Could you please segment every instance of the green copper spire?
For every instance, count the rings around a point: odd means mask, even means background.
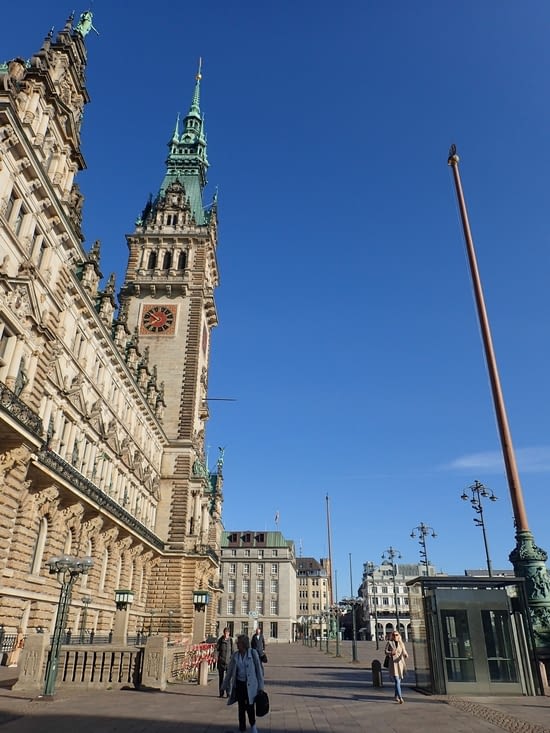
[[[200,111],[200,83],[202,76],[201,72],[202,64],[202,58],[199,58],[199,64],[198,71],[196,77],[196,81],[194,93],[192,102],[189,113],[189,116],[193,115],[198,117],[199,119],[201,118]]]
[[[202,193],[207,182],[206,174],[209,165],[207,157],[206,138],[204,131],[204,123],[200,110],[200,88],[202,60],[200,59],[191,106],[188,113],[183,121],[181,136],[179,132],[180,126],[178,117],[172,138],[169,143],[169,155],[166,162],[167,170],[160,191],[160,197],[164,196],[169,185],[177,181],[184,186],[185,191],[195,222],[200,225],[207,223],[202,198]]]
[[[179,139],[179,124],[180,118],[178,113],[177,117],[174,131],[173,135],[172,140],[173,143],[177,143]]]

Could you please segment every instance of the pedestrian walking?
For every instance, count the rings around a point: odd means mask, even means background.
[[[255,631],[255,632],[251,638],[251,648],[256,650],[260,659],[263,664],[267,662],[265,639],[263,635],[262,630],[260,626],[258,626]]]
[[[247,635],[239,635],[236,640],[237,650],[232,656],[229,665],[221,690],[229,692],[228,706],[238,702],[238,715],[239,731],[246,731],[246,719],[247,715],[250,726],[250,733],[257,733],[255,710],[254,704],[256,696],[264,688],[263,670],[256,650],[250,648],[250,642]]]
[[[386,643],[385,652],[388,658],[388,672],[394,683],[395,702],[401,704],[404,702],[401,689],[401,682],[406,672],[406,661],[408,654],[399,632],[393,632],[390,640]]]
[[[224,679],[234,650],[233,640],[230,635],[230,631],[228,627],[224,627],[222,636],[220,636],[216,644],[216,665],[218,670],[219,680],[219,696],[224,697],[223,686]],[[229,697],[229,693],[227,692],[227,696]]]

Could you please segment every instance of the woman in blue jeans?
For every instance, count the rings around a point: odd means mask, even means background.
[[[395,702],[400,704],[404,703],[401,690],[401,681],[404,677],[406,670],[406,660],[408,656],[405,646],[398,632],[393,632],[391,639],[386,643],[385,652],[389,656],[388,672],[390,676],[394,681]]]

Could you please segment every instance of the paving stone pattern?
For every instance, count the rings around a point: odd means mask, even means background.
[[[269,662],[266,666],[266,689],[270,696],[271,710],[267,716],[258,720],[259,733],[346,733],[350,732],[387,733],[409,733],[413,731],[448,731],[454,733],[491,733],[505,730],[514,733],[550,733],[550,697],[481,698],[433,697],[422,695],[412,689],[413,675],[404,685],[404,705],[394,704],[392,687],[384,671],[384,688],[372,688],[370,664],[378,655],[372,643],[364,642],[358,644],[359,663],[352,663],[350,644],[343,642],[341,646],[342,657],[336,659],[333,645],[330,653],[296,644],[269,645]],[[166,692],[143,692],[132,690],[91,691],[59,689],[53,700],[46,701],[10,690],[16,670],[0,668],[0,733],[98,733],[238,733],[237,709],[218,697],[217,674],[211,676],[207,687],[187,682],[171,685]]]

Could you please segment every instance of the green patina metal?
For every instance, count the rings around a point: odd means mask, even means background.
[[[510,554],[509,558],[514,568],[515,576],[526,578],[526,589],[536,645],[538,647],[550,647],[550,578],[545,563],[548,557],[547,552],[535,544],[533,534],[528,530],[519,530],[516,534],[516,547]]]
[[[159,197],[164,197],[169,186],[176,181],[183,185],[195,222],[199,225],[208,224],[209,216],[203,205],[202,194],[207,182],[206,176],[209,165],[207,157],[207,148],[203,117],[200,110],[200,96],[201,68],[200,62],[191,105],[188,113],[182,122],[182,129],[180,135],[180,120],[178,115],[173,135],[169,144],[169,154],[166,162],[167,170],[159,192]]]

